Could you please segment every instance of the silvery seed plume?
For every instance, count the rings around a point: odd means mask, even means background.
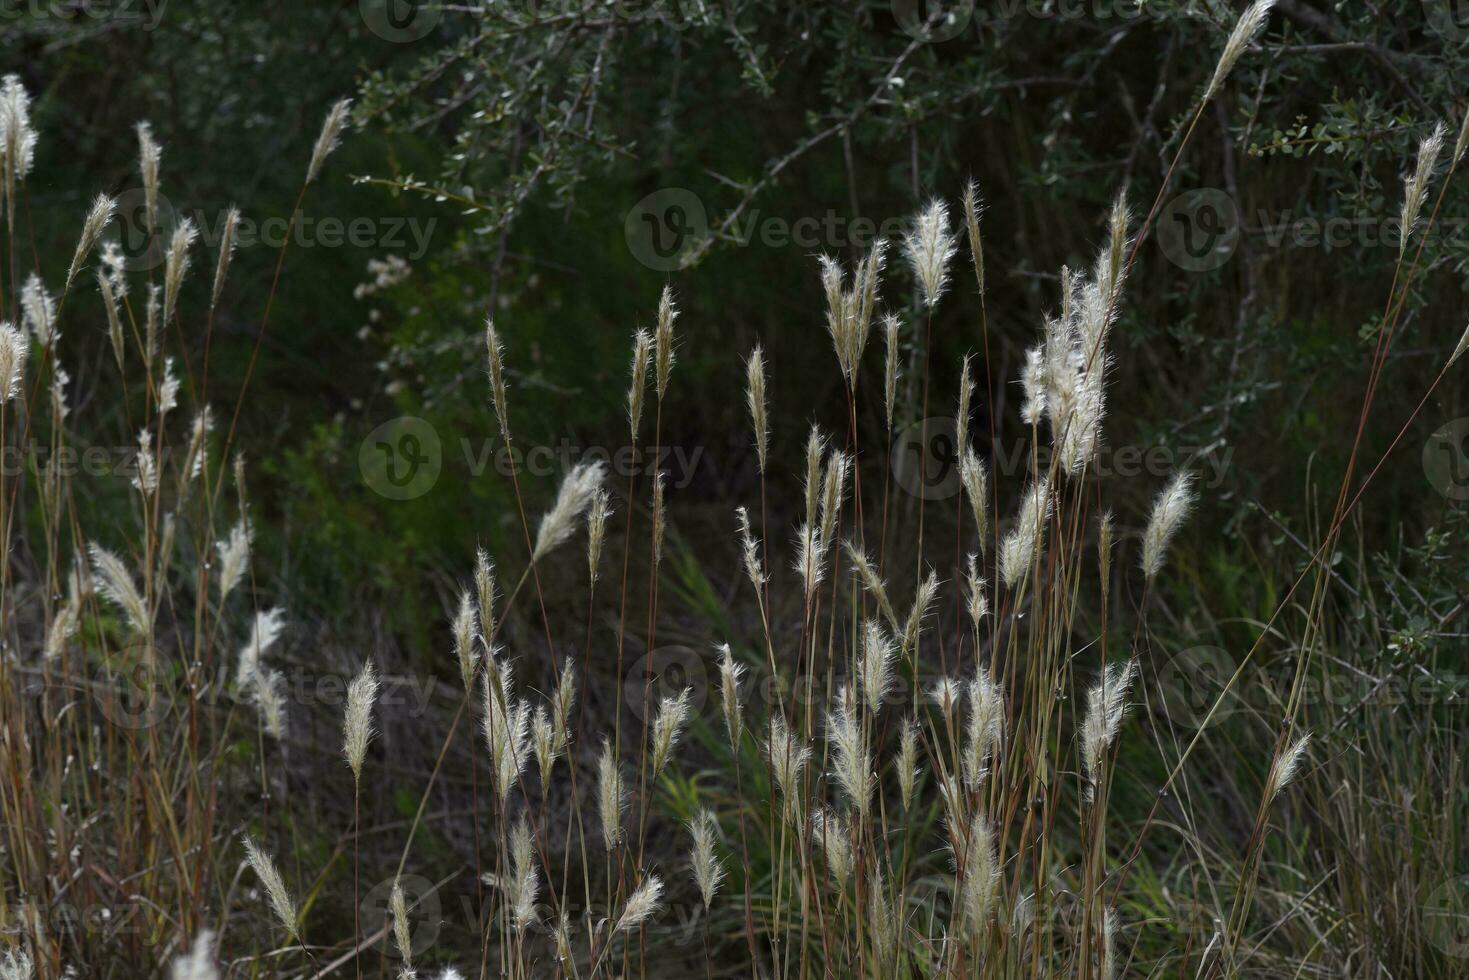
[[[142,594],[138,589],[131,574],[120,557],[94,543],[89,546],[89,552],[96,575],[97,589],[102,596],[119,607],[124,613],[135,633],[147,635],[151,629],[152,616]]]
[[[492,644],[495,634],[495,622],[494,609],[495,593],[494,568],[486,549],[476,548],[475,587],[478,606],[480,634],[486,646]]]
[[[1113,980],[1116,974],[1116,956],[1115,941],[1116,919],[1115,909],[1108,907],[1104,913],[1101,928],[1103,938],[1099,967],[1100,980]]]
[[[783,802],[783,813],[790,818],[798,817],[800,808],[801,776],[810,758],[811,751],[804,741],[788,729],[783,717],[775,712],[770,719],[766,750]]]
[[[599,809],[605,848],[610,852],[622,838],[622,815],[626,802],[622,776],[611,745],[605,741],[598,761]]]
[[[847,308],[848,296],[845,291],[845,274],[839,262],[830,256],[822,254],[818,259],[821,280],[827,303],[826,324],[844,379],[850,381],[846,353],[849,345],[848,332],[851,327],[852,319]]]
[[[947,284],[948,265],[956,250],[955,238],[949,231],[947,206],[936,197],[915,219],[913,229],[905,239],[904,246],[913,275],[920,287],[922,303],[931,311],[940,298]]]
[[[571,738],[570,719],[572,709],[575,704],[577,685],[575,669],[572,660],[568,657],[563,662],[559,677],[557,689],[552,699],[552,711],[553,733],[558,751],[564,751]]]
[[[1415,228],[1446,137],[1445,126],[1440,122],[1435,125],[1430,135],[1421,141],[1414,173],[1406,179],[1403,204],[1400,221],[1399,260],[1403,258],[1409,240]]]
[[[189,952],[174,958],[170,972],[171,980],[219,980],[219,973],[215,963],[213,949],[215,934],[207,930],[199,933],[196,937]]]
[[[1156,498],[1148,525],[1144,533],[1141,566],[1146,578],[1151,579],[1161,570],[1170,543],[1189,514],[1196,497],[1192,489],[1192,475],[1179,472]]]
[[[115,298],[121,301],[128,293],[127,269],[128,261],[117,239],[110,239],[103,242],[99,249],[99,261],[98,272],[107,278]]]
[[[177,400],[180,389],[180,382],[173,370],[173,357],[166,357],[164,365],[164,375],[159,387],[158,400],[158,407],[159,415],[163,416],[177,407]]]
[[[757,344],[747,360],[747,383],[746,398],[756,445],[759,470],[763,474],[766,468],[769,433],[769,424],[767,414],[768,405],[765,382],[765,366],[762,348]]]
[[[824,547],[817,529],[808,524],[804,524],[797,530],[796,541],[796,557],[794,561],[794,568],[802,579],[804,595],[808,600],[819,587],[824,578],[825,572]]]
[[[593,495],[586,517],[588,536],[587,554],[590,585],[595,585],[599,575],[600,556],[605,539],[607,520],[611,513],[610,495],[604,489],[598,489]]]
[[[725,871],[716,854],[714,842],[717,831],[717,822],[713,813],[707,809],[700,809],[689,825],[692,841],[690,860],[693,874],[707,912],[721,882],[725,876]]]
[[[747,578],[757,593],[757,599],[761,596],[764,583],[766,579],[759,551],[759,543],[753,535],[747,510],[741,505],[736,510],[741,546],[742,564]]]
[[[917,781],[922,771],[918,763],[918,740],[919,732],[917,724],[911,717],[904,720],[900,735],[900,751],[896,763],[900,792],[900,801],[905,812],[911,809]]]
[[[862,581],[865,590],[877,601],[879,610],[891,629],[896,630],[900,628],[895,612],[889,600],[884,583],[867,554],[857,547],[850,539],[845,542],[845,549],[852,566]]]
[[[961,453],[969,447],[968,430],[971,412],[971,400],[975,385],[971,372],[971,355],[965,354],[961,362],[961,374],[955,418],[955,429],[956,433],[955,446]]]
[[[17,185],[23,182],[33,166],[37,136],[30,119],[30,98],[18,76],[10,73],[0,83],[0,181],[0,195],[6,207],[8,225],[13,230],[16,205]]]
[[[159,338],[161,333],[162,289],[158,284],[150,284],[145,305],[145,325],[143,347],[145,362],[150,365],[155,362],[159,349]]]
[[[824,440],[818,427],[813,425],[810,431],[806,445],[806,465],[804,487],[806,510],[806,523],[814,525],[817,519],[817,506],[821,491],[821,462],[824,450]]]
[[[125,344],[117,297],[111,280],[104,270],[98,269],[97,276],[99,290],[103,297],[108,323],[108,333],[115,359],[119,369],[123,368]]]
[[[145,193],[145,212],[146,230],[151,233],[158,229],[158,200],[159,174],[162,149],[153,137],[150,123],[143,121],[136,124],[136,131],[139,147],[139,171]]]
[[[1049,481],[1042,477],[1025,491],[1016,524],[1003,540],[1000,549],[1001,578],[1007,587],[1014,587],[1031,567],[1042,545],[1050,504]]]
[[[1042,347],[1037,346],[1027,350],[1025,363],[1021,371],[1020,379],[1023,397],[1020,413],[1022,421],[1027,425],[1038,425],[1045,407],[1049,385],[1049,380]]]
[[[996,858],[994,836],[987,817],[981,813],[976,813],[971,821],[964,853],[961,895],[966,933],[971,936],[981,936],[994,913],[999,875]]]
[[[849,332],[849,350],[848,359],[850,364],[851,384],[855,388],[863,355],[867,344],[878,299],[877,295],[885,262],[888,244],[885,239],[878,239],[863,261],[858,264],[854,286],[856,297],[853,326]]]
[[[1469,112],[1467,112],[1461,122],[1461,127],[1454,146],[1451,163],[1455,165],[1463,159],[1466,148],[1469,148]]]
[[[75,635],[79,625],[81,609],[78,601],[69,597],[58,609],[47,632],[43,654],[44,658],[50,662],[58,659],[64,650],[66,643]]]
[[[523,815],[511,834],[512,877],[507,897],[510,905],[512,925],[516,932],[523,935],[526,929],[539,921],[537,906],[539,887],[538,871],[534,863],[530,830]]]
[[[983,206],[976,182],[971,179],[966,185],[962,197],[962,201],[969,243],[974,265],[978,291],[982,296],[985,290],[985,272],[982,240],[980,232],[979,219],[983,210]]]
[[[665,503],[666,475],[664,471],[660,470],[654,474],[653,487],[652,513],[653,525],[653,565],[656,570],[661,564],[667,525],[667,517]]]
[[[199,480],[208,462],[208,448],[207,439],[213,430],[213,415],[210,407],[206,405],[195,414],[190,427],[191,433],[181,480],[181,496],[187,499],[187,494],[192,485]]]
[[[18,949],[5,952],[0,958],[0,980],[32,980],[34,973],[34,964],[29,954],[23,950]]]
[[[1082,755],[1086,773],[1091,780],[1096,781],[1106,751],[1114,740],[1127,707],[1127,694],[1135,674],[1136,664],[1132,661],[1108,664],[1088,693],[1087,708],[1082,727]]]
[[[661,878],[655,874],[649,874],[631,895],[618,919],[614,932],[624,932],[639,926],[659,911],[662,886]]]
[[[1094,278],[1103,301],[1109,308],[1114,306],[1125,272],[1125,256],[1129,241],[1130,212],[1125,188],[1118,193],[1109,215],[1109,236],[1108,247],[1098,257]]]
[[[879,864],[873,864],[868,884],[868,923],[878,967],[891,966],[899,952],[897,945],[897,932],[894,911],[885,887]]]
[[[1098,519],[1098,540],[1097,544],[1099,567],[1099,578],[1104,598],[1110,589],[1110,581],[1114,534],[1114,520],[1110,510],[1104,512]]]
[[[29,344],[25,334],[18,330],[9,322],[0,322],[0,404],[11,401],[19,394],[29,351]]]
[[[53,418],[58,425],[69,413],[69,408],[66,401],[65,392],[66,387],[70,382],[70,377],[59,361],[53,365],[53,372],[50,390]]]
[[[969,685],[969,714],[966,730],[963,764],[963,781],[970,790],[977,790],[985,779],[989,759],[1002,743],[1004,727],[1004,701],[1000,689],[983,668],[979,667]]]
[[[654,722],[652,737],[652,772],[655,780],[666,766],[683,732],[691,705],[692,688],[685,687],[677,697],[666,697],[662,699]]]
[[[722,709],[731,748],[737,748],[742,730],[742,706],[739,690],[745,667],[734,660],[730,646],[726,643],[717,648],[721,655],[719,666]]]
[[[60,336],[57,326],[55,300],[46,289],[38,274],[32,272],[22,288],[21,298],[22,322],[35,338],[37,346],[42,350],[53,349]]]
[[[239,651],[236,682],[242,688],[248,688],[259,665],[267,650],[277,642],[285,627],[284,609],[272,608],[254,613],[251,632],[247,641]]]
[[[951,719],[963,696],[964,686],[958,679],[947,677],[941,677],[933,682],[930,686],[928,696],[930,703],[937,705],[947,718]]]
[[[135,461],[136,474],[130,479],[131,485],[148,497],[156,493],[159,483],[159,474],[153,450],[153,440],[146,428],[139,432],[137,439],[138,449]]]
[[[308,168],[306,179],[308,185],[316,180],[326,159],[338,147],[342,132],[348,122],[352,99],[345,98],[334,103],[324,120],[322,128],[315,144]]]
[[[1240,57],[1264,25],[1275,0],[1257,0],[1239,18],[1227,41],[1203,99],[1208,101],[1216,94]]]
[[[474,601],[469,592],[461,591],[459,607],[451,626],[456,658],[460,671],[462,684],[467,695],[473,692],[474,679],[477,672],[480,654],[478,649]]]
[[[556,956],[563,969],[567,970],[573,962],[574,956],[571,940],[569,915],[563,910],[559,916],[554,930],[556,947]],[[457,977],[453,980],[463,980]]]
[[[252,699],[260,714],[263,727],[266,733],[279,742],[284,738],[286,727],[285,698],[283,691],[285,679],[279,672],[268,668],[257,670],[253,676]]]
[[[483,706],[482,730],[490,758],[496,794],[502,804],[507,800],[527,760],[530,713],[529,704],[511,697],[511,672],[508,666],[500,667],[492,654],[486,661],[486,669],[481,683]]]
[[[884,407],[887,432],[892,433],[897,388],[899,356],[898,335],[901,323],[896,315],[890,314],[884,317],[883,325],[885,341]]]
[[[828,457],[822,484],[819,539],[824,550],[829,543],[836,540],[836,529],[841,510],[845,501],[845,488],[849,465],[849,458],[844,452],[834,451]]]
[[[116,210],[116,200],[104,194],[99,193],[93,202],[84,221],[83,229],[73,258],[66,277],[63,292],[69,290],[88,253],[95,244],[104,228],[111,222]]]
[[[355,782],[359,784],[367,749],[373,734],[372,711],[379,689],[379,680],[373,663],[370,658],[364,665],[360,673],[348,686],[343,726],[343,753],[353,773]]]
[[[901,652],[905,658],[912,658],[916,660],[918,644],[923,624],[937,595],[939,582],[936,574],[932,570],[916,590],[913,602],[902,633]]]
[[[811,819],[811,832],[813,841],[823,854],[828,870],[838,892],[844,891],[853,868],[853,842],[849,826],[841,815],[828,808],[823,808],[813,813]]]
[[[864,625],[860,665],[861,694],[863,702],[874,715],[880,711],[891,689],[893,664],[896,652],[894,644],[877,621],[869,619]]]
[[[982,554],[986,549],[988,524],[987,516],[988,476],[983,463],[969,446],[964,446],[960,452],[960,475],[963,491],[970,505],[971,514],[975,523],[977,536]]]
[[[837,692],[832,709],[827,716],[827,737],[832,750],[833,775],[852,805],[865,823],[870,811],[873,784],[872,761],[864,739],[852,696],[844,687]]]
[[[390,893],[389,908],[391,919],[394,942],[403,961],[405,971],[411,971],[412,948],[410,923],[405,895],[399,881],[395,880]]]
[[[1296,775],[1311,739],[1310,733],[1305,733],[1295,740],[1285,749],[1273,763],[1267,780],[1265,797],[1267,803],[1273,802],[1280,792],[1292,782]]]
[[[631,377],[627,398],[627,409],[632,445],[637,446],[638,435],[645,398],[647,382],[647,372],[652,357],[653,337],[647,330],[639,329],[634,336],[633,351],[630,375]]]
[[[250,836],[246,835],[241,839],[247,854],[247,860],[265,889],[271,909],[291,937],[300,940],[297,909],[273,860]]]
[[[660,296],[655,337],[656,392],[660,403],[665,396],[671,370],[675,360],[675,343],[673,327],[679,312],[674,304],[671,287],[665,286]]]
[[[606,465],[600,461],[578,463],[567,476],[558,491],[557,498],[550,510],[545,513],[538,527],[531,561],[538,561],[551,551],[563,544],[574,534],[577,525],[592,502],[605,477]]]
[[[220,234],[217,262],[211,295],[211,309],[217,306],[228,274],[235,247],[237,230],[241,215],[237,207],[231,206],[225,213]]]
[[[486,318],[485,339],[487,355],[487,369],[491,387],[492,401],[502,438],[508,446],[510,441],[505,374],[504,369],[504,350],[492,319]]]
[[[967,556],[966,597],[966,609],[974,629],[978,631],[981,622],[988,613],[989,607],[985,589],[985,580],[978,568],[977,555],[972,553]]]
[[[537,763],[543,797],[548,793],[554,764],[558,754],[553,726],[548,713],[544,705],[537,705],[530,726],[530,740]]]

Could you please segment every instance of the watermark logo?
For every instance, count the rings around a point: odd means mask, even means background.
[[[163,18],[167,0],[0,0],[0,21],[25,18],[63,20],[77,20],[82,19],[114,25],[135,26],[145,31],[155,30]]]
[[[896,434],[891,454],[891,473],[896,484],[910,495],[927,500],[948,499],[961,491],[961,484],[958,462],[958,435],[955,420],[951,417],[931,417],[910,423]]]
[[[1469,500],[1469,417],[1462,417],[1449,422],[1431,435],[1425,443],[1422,458],[1424,471],[1431,485],[1448,499],[1458,502]]]
[[[708,673],[701,655],[690,647],[672,645],[657,648],[641,657],[627,668],[623,680],[624,701],[639,720],[650,720],[656,715],[657,707],[664,698],[675,698],[686,689],[692,689],[690,696],[690,714],[698,714],[707,701],[709,684]]]
[[[658,190],[642,198],[629,212],[625,220],[625,238],[630,252],[640,263],[656,271],[674,271],[683,267],[697,244],[707,239],[709,232],[707,212],[701,199],[689,189],[673,187]]]
[[[410,43],[426,36],[440,21],[444,4],[419,0],[359,0],[359,11],[365,24],[372,33],[383,39],[393,43]]]
[[[903,32],[918,41],[934,43],[950,40],[960,35],[970,25],[974,12],[974,0],[891,0],[891,11]]]
[[[359,450],[359,466],[364,482],[379,495],[392,500],[408,500],[420,497],[434,488],[442,469],[442,447],[436,430],[425,419],[404,415],[380,425],[363,440]]]
[[[176,214],[169,199],[160,192],[156,197],[156,217],[153,226],[149,225],[146,195],[142,188],[131,188],[120,193],[116,199],[116,218],[120,233],[118,244],[130,272],[141,272],[158,268],[164,263],[166,254],[165,229],[172,229],[176,223]]]
[[[1157,240],[1166,257],[1177,266],[1191,272],[1208,271],[1219,268],[1231,258],[1238,245],[1240,234],[1240,215],[1235,201],[1225,191],[1215,188],[1198,188],[1176,196],[1164,206],[1157,223]]]
[[[1429,943],[1450,957],[1469,958],[1469,874],[1445,881],[1429,895],[1423,907],[1423,932]]]
[[[404,875],[394,879],[387,879],[375,885],[364,895],[360,908],[364,935],[374,935],[380,930],[391,931],[391,914],[390,903],[395,882],[402,888],[410,924],[410,950],[414,958],[426,952],[437,940],[442,920],[442,909],[438,892],[433,882],[421,876]],[[402,958],[395,941],[389,941],[385,935],[383,942],[387,955],[397,958]]]
[[[1462,43],[1469,35],[1469,0],[1423,0],[1425,18],[1429,27],[1443,39],[1453,43]]]
[[[1190,730],[1198,730],[1217,724],[1241,708],[1240,700],[1228,685],[1236,669],[1236,662],[1224,649],[1213,646],[1197,646],[1180,651],[1158,670],[1158,684],[1167,721],[1175,727]]]
[[[100,671],[93,677],[90,688],[100,713],[110,724],[119,729],[138,731],[149,729],[159,724],[169,711],[170,701],[162,689],[145,640],[135,640],[120,651],[121,669]]]

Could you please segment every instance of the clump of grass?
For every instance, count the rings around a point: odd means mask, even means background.
[[[602,464],[572,468],[533,531],[517,472],[510,474],[524,548],[494,557],[482,548],[454,594],[445,640],[464,695],[408,828],[381,938],[391,934],[409,977],[416,967],[402,871],[443,768],[468,766],[476,885],[479,974],[512,977],[658,975],[660,917],[687,894],[701,907],[704,964],[775,976],[1124,976],[1144,925],[1127,913],[1155,855],[1144,850],[1159,802],[1142,822],[1116,819],[1113,784],[1162,800],[1178,786],[1199,741],[1160,747],[1161,773],[1116,766],[1130,705],[1154,700],[1142,662],[1151,638],[1147,606],[1197,500],[1189,473],[1175,473],[1143,516],[1137,562],[1113,562],[1115,527],[1095,464],[1103,436],[1111,334],[1129,272],[1169,184],[1166,180],[1139,230],[1119,193],[1091,272],[1060,271],[1057,315],[1045,317],[1017,375],[1024,400],[1014,420],[997,419],[988,337],[961,362],[954,417],[961,488],[952,549],[925,547],[922,497],[915,520],[889,510],[889,465],[877,470],[859,440],[860,399],[879,399],[888,439],[905,412],[928,419],[932,317],[948,293],[960,240],[939,197],[920,210],[904,243],[912,290],[884,285],[886,242],[855,261],[850,286],[840,261],[823,256],[817,272],[848,411],[846,437],[813,429],[795,453],[772,444],[771,407],[761,346],[742,365],[761,495],[736,509],[731,581],[748,583],[760,626],[752,635],[719,637],[709,718],[690,686],[656,699],[646,676],[640,732],[576,717],[578,678],[547,609],[540,570],[586,529],[587,657],[599,641],[593,604],[614,505]],[[0,484],[0,545],[33,533],[48,564],[18,595],[8,561],[0,574],[0,618],[37,658],[0,658],[5,744],[25,747],[44,765],[6,753],[7,889],[42,895],[57,881],[95,898],[123,880],[147,898],[147,936],[170,936],[156,952],[124,937],[109,954],[170,967],[176,980],[216,978],[216,924],[232,925],[246,956],[325,974],[348,964],[363,975],[360,874],[361,800],[381,680],[371,659],[347,687],[341,746],[353,779],[353,937],[313,949],[301,935],[315,897],[338,886],[332,857],[313,870],[292,850],[283,862],[308,897],[299,905],[264,841],[291,826],[274,808],[268,759],[284,749],[290,705],[271,659],[287,628],[283,610],[258,607],[243,464],[234,466],[235,514],[221,501],[243,388],[221,446],[206,401],[188,424],[170,417],[197,389],[187,352],[167,353],[168,327],[185,318],[198,232],[189,222],[157,228],[162,151],[145,122],[137,127],[148,229],[168,236],[161,285],[148,282],[141,321],[106,236],[114,202],[96,197],[57,297],[37,272],[18,284],[12,214],[34,154],[27,99],[12,75],[0,87],[0,158],[17,320],[0,328],[0,441],[40,425],[57,448],[68,438],[62,319],[78,273],[101,242],[96,280],[116,364],[138,386],[125,407],[141,426],[129,540],[107,546],[82,534],[65,485],[43,484],[34,516],[14,513],[15,487]],[[1205,976],[1252,970],[1251,920],[1270,844],[1269,817],[1307,777],[1309,735],[1296,734],[1306,656],[1271,728],[1278,733],[1237,870],[1197,869],[1220,931],[1182,957]],[[655,650],[677,492],[655,471],[644,488],[628,477],[615,647],[619,679],[630,633],[628,583],[635,555],[648,569],[646,648]],[[641,446],[651,371],[655,455],[678,360],[672,287],[657,298],[653,330],[634,334],[626,415],[632,444]],[[62,693],[97,663],[109,684],[138,670],[166,703],[142,729],[102,738],[97,718],[65,708]],[[63,961],[98,955],[26,914],[0,975],[62,977]],[[970,425],[977,394],[995,428],[1020,425],[1034,449],[1013,487],[985,465]],[[789,558],[771,558],[765,479],[786,458],[804,479]],[[240,705],[254,707],[261,792],[254,805],[221,799]],[[510,445],[512,344],[486,321],[487,390],[502,440]],[[1242,14],[1176,152],[1267,18],[1265,0]],[[528,583],[539,608],[546,662],[523,661],[500,634]],[[1444,136],[1435,130],[1404,190],[1402,264],[1434,178]],[[923,319],[921,400],[897,394],[905,312]],[[345,99],[330,109],[307,166],[304,187],[317,182],[350,117]],[[960,207],[981,303],[987,287],[976,186],[967,186]],[[256,824],[239,839],[265,901],[242,903],[227,871],[237,824]],[[238,212],[230,210],[210,286],[209,325],[228,276]],[[885,334],[880,394],[861,386],[872,324]],[[1351,508],[1349,472],[1325,542],[1301,577],[1324,563]],[[658,832],[687,827],[687,874],[675,878]],[[468,759],[447,755],[463,717],[479,722]],[[1119,609],[1116,582],[1141,573],[1141,602]],[[1319,577],[1306,625],[1319,640],[1326,579]],[[1379,372],[1397,320],[1387,316],[1372,371]],[[265,912],[295,945],[271,951]],[[498,568],[524,568],[508,596],[498,592]],[[631,534],[635,508],[648,517],[646,545]],[[488,821],[478,806],[481,768],[490,788]],[[695,751],[714,779],[687,775]],[[32,659],[39,662],[40,688],[23,686]],[[1133,641],[1119,652],[1118,621],[1132,626]],[[241,641],[233,669],[219,649]]]

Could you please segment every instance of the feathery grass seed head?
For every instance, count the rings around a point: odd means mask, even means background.
[[[315,182],[326,159],[339,146],[341,134],[348,122],[352,103],[351,98],[343,98],[334,103],[325,118],[317,140],[314,146],[306,177],[306,185]]]
[[[536,562],[571,538],[578,523],[592,503],[605,477],[606,465],[600,461],[578,463],[561,484],[556,501],[543,517],[537,531],[532,560]]]
[[[273,859],[248,834],[242,838],[248,862],[255,872],[266,892],[270,907],[290,936],[299,940],[299,919],[295,904]]]
[[[379,689],[379,680],[373,663],[370,658],[348,687],[343,726],[343,751],[354,776],[354,782],[360,785],[361,771],[365,760],[367,748],[373,734],[372,711]]]
[[[1151,579],[1160,571],[1165,559],[1170,542],[1189,515],[1195,500],[1195,494],[1192,488],[1193,477],[1186,473],[1178,473],[1156,498],[1147,528],[1144,533],[1141,566],[1146,578]]]
[[[955,239],[949,230],[947,206],[936,197],[915,219],[913,229],[905,239],[904,246],[913,275],[919,285],[922,303],[931,311],[940,298],[947,284],[948,265],[956,250]]]
[[[1275,0],[1258,0],[1242,13],[1227,41],[1205,94],[1204,101],[1211,99],[1218,91],[1240,57],[1264,25]]]

